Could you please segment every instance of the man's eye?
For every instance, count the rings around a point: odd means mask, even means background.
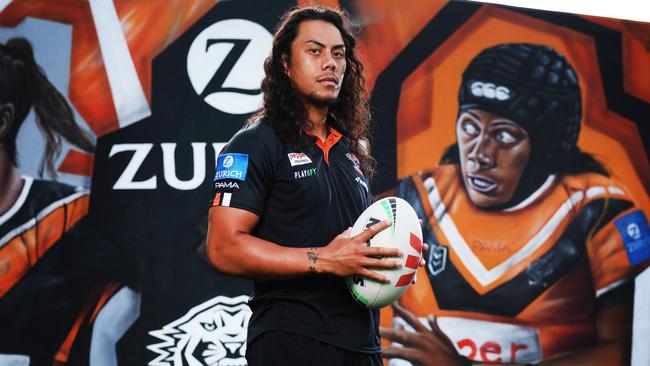
[[[309,51],[310,53],[315,55],[320,53],[320,50],[318,49],[313,48],[315,49],[310,49]]]
[[[340,51],[337,51],[333,53],[333,56],[337,58],[342,58],[344,57],[344,53]]]

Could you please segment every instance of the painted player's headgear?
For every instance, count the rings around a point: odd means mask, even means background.
[[[560,161],[575,155],[581,120],[581,94],[576,72],[563,55],[548,46],[533,44],[501,44],[483,50],[472,60],[464,72],[459,93],[459,107],[461,112],[473,108],[479,109],[500,115],[519,124],[528,132],[532,146],[531,156],[522,183],[533,184],[537,188],[549,174],[554,173]]]
[[[562,158],[575,150],[581,122],[581,95],[576,72],[562,55],[550,47],[532,44],[504,44],[485,49],[476,56],[465,70],[459,94],[459,103],[461,111],[473,108],[484,110],[503,116],[518,123],[528,132],[535,150],[545,150],[540,158],[552,164],[557,158]]]

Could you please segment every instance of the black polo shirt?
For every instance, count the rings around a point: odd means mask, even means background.
[[[367,179],[360,170],[357,158],[348,151],[349,140],[332,128],[324,143],[315,137],[304,151],[296,151],[291,144],[281,140],[269,124],[258,122],[238,132],[224,148],[218,158],[212,205],[227,206],[251,211],[261,218],[251,234],[283,246],[304,248],[325,246],[336,236],[352,225],[372,200]],[[316,273],[292,279],[255,282],[255,292],[249,303],[253,312],[249,325],[248,341],[269,330],[277,330],[302,334],[348,350],[367,353],[380,352],[379,321],[378,312],[366,309],[357,304],[350,294],[344,278]]]

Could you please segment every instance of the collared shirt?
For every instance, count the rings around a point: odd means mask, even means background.
[[[307,248],[325,246],[336,236],[352,225],[372,200],[367,179],[360,169],[358,159],[348,150],[349,140],[339,132],[331,128],[325,141],[314,138],[302,152],[294,149],[293,144],[281,140],[269,124],[258,122],[236,134],[218,157],[214,185],[215,189],[211,205],[235,207],[253,212],[261,218],[251,234],[282,246]],[[344,278],[319,274],[284,280],[256,281],[254,296],[250,303],[253,313],[249,326],[249,342],[264,331],[275,330],[299,333],[342,348],[359,352],[376,353],[380,350],[377,312],[366,309],[357,304],[349,293]]]

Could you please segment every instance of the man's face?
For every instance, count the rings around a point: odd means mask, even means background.
[[[294,87],[307,103],[319,106],[329,106],[335,102],[341,87],[346,68],[345,47],[341,34],[337,28],[331,23],[319,20],[308,20],[300,23],[298,29],[298,33],[291,46],[291,57],[285,61],[285,67]]]
[[[531,149],[531,143],[527,132],[518,124],[499,115],[476,109],[469,109],[460,115],[457,122],[456,131],[463,179],[470,199],[476,206],[486,208],[505,204],[510,201],[520,181],[529,160]]]

